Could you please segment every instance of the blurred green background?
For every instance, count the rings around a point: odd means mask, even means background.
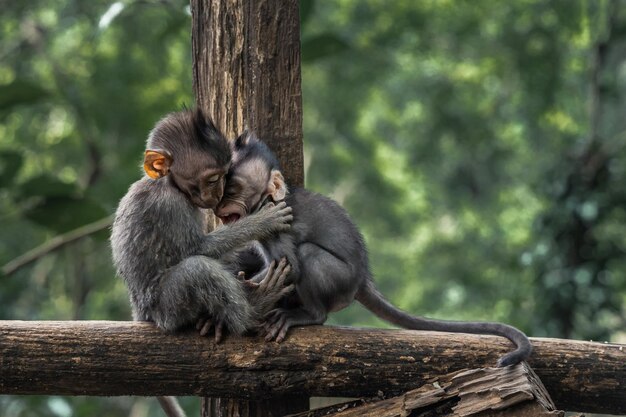
[[[626,116],[626,1],[579,0],[455,1],[301,1],[305,156],[307,186],[334,198],[350,211],[367,239],[377,283],[396,304],[412,312],[440,318],[498,320],[518,326],[531,335],[626,342]],[[192,103],[189,6],[183,1],[33,0],[27,2],[0,0],[0,266],[57,236],[110,215],[130,184],[140,177],[141,154],[148,131],[163,114]],[[12,274],[0,276],[0,319],[92,319],[125,320],[131,318],[125,287],[112,270],[106,230],[50,253]],[[159,416],[155,400],[135,398],[36,397],[0,396],[1,416]],[[356,305],[332,317],[331,323],[385,326],[366,311]],[[183,404],[191,415],[198,413],[198,401],[188,397]]]

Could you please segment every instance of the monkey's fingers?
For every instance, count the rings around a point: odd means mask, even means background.
[[[278,298],[281,299],[287,295],[291,293],[295,290],[295,284],[291,284],[281,290]]]
[[[289,322],[288,318],[281,328],[276,338],[276,342],[280,343],[285,340],[288,331],[291,326]]]
[[[284,201],[283,201],[273,206],[266,205],[265,207],[268,207],[268,210],[271,210],[273,215],[274,215],[279,218],[282,218],[291,215],[293,211],[291,207],[287,205]]]
[[[285,283],[286,278],[291,271],[291,267],[290,265],[286,265],[282,270],[279,275],[277,279],[277,283],[276,284],[278,288],[283,287]],[[285,258],[285,262],[286,264],[286,260]]]
[[[242,281],[246,281],[245,276],[245,271],[239,271],[236,277],[237,277],[238,280]]]
[[[265,338],[265,341],[270,341],[274,340],[278,341],[277,338],[281,331],[283,326],[284,326],[287,319],[287,316],[284,314],[279,317],[279,319],[276,323],[272,325],[268,333]]]
[[[284,201],[275,206],[277,211],[278,211],[279,215],[284,217],[285,216],[292,215],[293,211],[292,207],[288,206]]]
[[[281,308],[277,308],[273,310],[272,310],[266,314],[265,318],[268,325],[271,326],[275,324],[285,312],[285,310]]]
[[[273,292],[277,286],[282,272],[283,272],[287,263],[286,258],[282,257],[278,264],[272,273],[268,275],[266,289]]]
[[[222,341],[224,324],[223,320],[218,320],[218,321],[215,327],[215,342],[218,344]]]
[[[207,315],[199,318],[197,322],[195,327],[198,331],[202,329],[206,322],[211,320],[211,317]]]
[[[271,277],[274,273],[275,268],[277,263],[273,260],[270,264],[267,271],[265,276],[260,283],[259,291],[260,290],[264,292],[265,292],[268,285],[269,277]]]
[[[196,326],[196,330],[200,330],[204,324],[206,320],[206,318],[199,318],[197,322],[195,328]]]
[[[213,325],[213,321],[211,319],[207,319],[200,331],[200,335],[202,336],[206,336],[209,332],[211,329]]]
[[[242,283],[246,289],[253,290],[257,290],[260,286],[260,284],[249,280],[246,280]]]

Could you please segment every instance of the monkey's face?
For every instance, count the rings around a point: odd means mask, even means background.
[[[224,224],[232,223],[249,214],[258,207],[261,202],[269,195],[268,182],[271,176],[269,167],[262,159],[252,158],[252,159],[241,161],[229,172],[223,198],[217,207],[216,214]]]
[[[217,167],[211,163],[196,170],[191,170],[189,165],[185,166],[181,172],[177,172],[175,165],[172,166],[171,178],[179,189],[187,195],[192,204],[201,208],[215,210],[223,196],[225,184],[225,175],[229,166]]]

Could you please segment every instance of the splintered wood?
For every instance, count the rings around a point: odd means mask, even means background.
[[[513,367],[501,368],[483,368],[460,371],[435,378],[430,382],[417,389],[409,391],[400,396],[378,400],[358,400],[307,412],[292,415],[289,417],[360,417],[364,416],[379,417],[432,417],[439,416],[462,417],[470,416],[485,417],[502,417],[506,416],[521,417],[565,416],[562,411],[557,411],[555,406],[540,380],[532,370],[524,363]]]

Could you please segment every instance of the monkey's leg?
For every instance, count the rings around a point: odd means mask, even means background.
[[[275,340],[279,342],[284,340],[289,328],[298,325],[306,325],[323,324],[326,320],[328,312],[340,310],[351,303],[360,285],[359,277],[355,276],[354,270],[348,264],[322,248],[313,244],[305,243],[298,246],[298,259],[301,260],[300,267],[300,277],[296,278],[296,288],[302,307],[291,309],[277,309],[269,315],[265,328],[267,332],[266,340]]]
[[[166,271],[161,280],[157,302],[153,308],[152,315],[155,322],[159,327],[169,331],[173,331],[186,325],[193,324],[202,316],[212,317],[215,323],[222,321],[229,330],[237,334],[243,334],[248,328],[256,323],[254,311],[247,301],[245,292],[241,284],[219,261],[203,256],[191,256]]]

